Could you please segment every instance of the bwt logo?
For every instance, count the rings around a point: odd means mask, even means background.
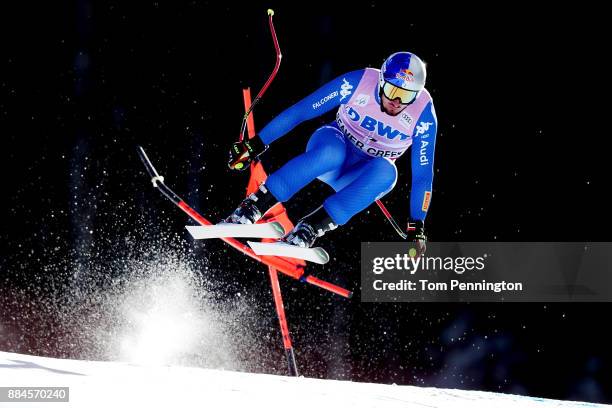
[[[366,114],[361,120],[361,115],[352,107],[347,107],[347,113],[350,119],[355,122],[358,122],[361,127],[371,132],[376,131],[380,136],[385,137],[392,140],[399,136],[399,140],[404,140],[408,139],[408,135],[397,130],[386,124],[371,117]]]

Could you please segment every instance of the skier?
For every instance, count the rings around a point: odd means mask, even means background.
[[[425,251],[426,239],[424,222],[431,200],[433,176],[433,167],[437,122],[431,96],[425,88],[426,68],[421,59],[411,52],[397,52],[387,58],[380,69],[367,68],[341,75],[277,116],[254,137],[232,144],[228,166],[234,170],[245,170],[251,162],[267,150],[268,145],[289,132],[300,123],[319,116],[339,106],[335,121],[316,130],[310,138],[304,153],[294,158],[268,177],[258,190],[243,200],[225,222],[245,224],[256,223],[276,202],[285,202],[316,178],[331,186],[335,191],[321,206],[298,222],[294,229],[281,239],[287,243],[304,248],[311,248],[317,238],[347,222],[355,215],[392,190],[396,183],[397,171],[394,162],[411,146],[412,187],[410,197],[410,213],[407,231],[409,239],[416,243],[420,254]]]

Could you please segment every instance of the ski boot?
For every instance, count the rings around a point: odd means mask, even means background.
[[[276,203],[276,199],[262,183],[256,192],[251,194],[240,203],[236,210],[225,219],[225,222],[239,224],[255,224],[265,213],[269,209]]]
[[[325,209],[321,206],[316,210],[299,221],[297,225],[286,235],[280,240],[289,244],[304,248],[310,248],[313,246],[316,239],[322,236],[327,232],[339,227],[332,220]]]

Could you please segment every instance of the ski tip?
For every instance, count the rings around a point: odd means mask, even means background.
[[[195,238],[195,232],[197,229],[197,227],[196,226],[186,225],[185,227],[190,234],[195,240],[196,236]]]
[[[315,248],[321,258],[324,262],[322,263],[328,263],[329,261],[329,255],[327,252],[327,251],[320,247]]]
[[[326,250],[320,247],[315,247],[317,248],[313,248],[317,253],[321,261],[316,263],[324,264],[328,263],[330,259],[329,255]]]
[[[140,158],[144,160],[145,158],[148,159],[148,158],[144,149],[141,145],[136,145],[136,150]]]
[[[278,235],[277,238],[281,238],[285,235],[285,231],[281,223],[276,221],[272,223],[272,226],[274,230]]]

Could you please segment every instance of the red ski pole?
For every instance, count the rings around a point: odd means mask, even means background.
[[[243,140],[247,123],[249,116],[258,102],[269,87],[274,78],[275,78],[280,66],[282,55],[273,22],[273,18],[274,12],[272,9],[268,9],[267,11],[269,18],[269,25],[276,52],[276,60],[274,68],[272,72],[263,86],[255,98],[250,106],[246,111],[243,120],[239,137],[239,141]]]
[[[395,220],[386,207],[380,200],[376,200],[376,203],[395,230],[403,239],[407,239],[407,234],[403,231],[399,225]]]

